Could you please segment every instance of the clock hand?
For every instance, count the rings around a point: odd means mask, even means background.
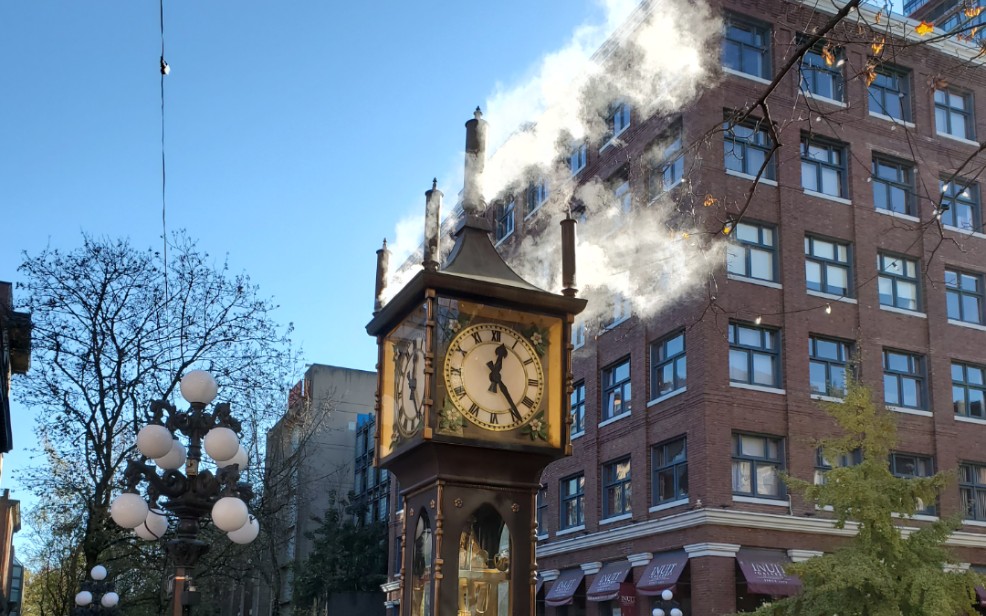
[[[496,362],[490,361],[487,362],[487,366],[490,371],[489,377],[491,384],[489,388],[489,392],[496,393],[498,386],[502,388],[501,375],[502,363],[508,352],[504,344],[500,344],[495,351],[497,357]]]
[[[511,414],[515,421],[519,422],[523,420],[523,418],[504,384],[499,380],[499,390],[507,401],[510,408]]]

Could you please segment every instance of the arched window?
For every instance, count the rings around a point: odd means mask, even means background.
[[[412,556],[411,579],[411,616],[432,616],[432,585],[433,559],[433,535],[429,519],[425,511],[421,509],[415,531]]]
[[[488,616],[506,616],[510,614],[510,573],[511,539],[509,530],[497,512],[489,505],[483,505],[471,517],[464,528],[460,537],[459,564],[459,613]]]

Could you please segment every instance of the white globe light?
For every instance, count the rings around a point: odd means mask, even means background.
[[[121,493],[111,504],[110,513],[113,520],[120,526],[124,528],[133,528],[143,522],[147,516],[148,510],[148,505],[138,494],[130,493]]]
[[[173,436],[169,430],[163,425],[152,424],[143,427],[138,433],[136,442],[138,450],[142,454],[148,458],[158,458],[167,454],[170,450],[172,446]]]
[[[248,544],[255,540],[259,533],[259,523],[253,516],[249,516],[249,521],[239,529],[228,533],[228,538],[235,543],[242,545]]]
[[[231,459],[237,454],[240,446],[238,438],[236,434],[232,429],[224,427],[218,427],[210,430],[205,436],[203,441],[205,450],[209,456],[218,461]]]
[[[85,606],[89,605],[92,601],[92,593],[88,591],[82,591],[76,594],[75,599],[76,604],[80,606]]]
[[[185,447],[175,438],[172,442],[172,448],[166,455],[154,460],[157,466],[166,470],[175,470],[184,465],[187,458]]]
[[[248,510],[246,504],[238,498],[232,497],[223,497],[216,501],[211,512],[213,522],[217,528],[223,531],[229,532],[237,530],[244,526],[247,522],[248,516]]]
[[[679,609],[677,608],[673,608],[670,612],[670,616],[683,616],[683,612]]]
[[[180,392],[184,399],[190,403],[196,403],[209,404],[216,398],[218,388],[216,382],[210,373],[204,370],[194,370],[185,374],[180,383]]]
[[[238,445],[237,453],[230,459],[216,462],[218,468],[223,468],[234,464],[238,465],[238,468],[241,472],[245,470],[248,463],[248,457],[246,451],[242,445]]]
[[[119,595],[116,593],[111,591],[104,594],[101,599],[101,605],[106,608],[110,608],[114,607],[118,604],[119,600]]]
[[[670,601],[673,597],[673,592],[669,589],[665,589],[661,594],[662,599],[666,601]]]
[[[107,574],[107,571],[105,567],[101,565],[96,565],[91,569],[90,575],[93,580],[100,581],[106,578]]]
[[[168,526],[168,521],[166,516],[159,512],[151,510],[144,522],[134,528],[135,534],[141,539],[148,541],[156,540],[161,538],[167,530]]]
[[[654,608],[652,611],[652,616],[665,616],[665,613],[663,609],[659,608]]]

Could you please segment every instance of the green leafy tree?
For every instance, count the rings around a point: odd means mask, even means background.
[[[888,460],[896,441],[896,425],[891,413],[873,403],[871,390],[856,382],[850,382],[844,402],[824,404],[844,435],[819,441],[825,458],[833,462],[860,451],[863,459],[856,465],[837,466],[826,473],[824,483],[817,484],[786,476],[785,480],[791,489],[819,507],[831,507],[837,528],[858,525],[858,533],[834,552],[788,566],[788,571],[802,578],[803,593],[761,607],[754,613],[764,616],[895,616],[956,615],[971,612],[976,586],[983,583],[979,575],[968,571],[955,571],[945,543],[952,532],[962,526],[957,518],[940,519],[912,532],[904,532],[897,523],[932,502],[951,477],[944,473],[925,478],[900,478],[892,475]]]

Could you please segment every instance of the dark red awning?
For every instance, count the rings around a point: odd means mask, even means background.
[[[572,599],[584,577],[584,572],[580,569],[568,569],[560,574],[553,584],[545,599],[546,606],[558,607],[568,605],[572,603]]]
[[[787,574],[784,567],[789,563],[787,556],[778,551],[741,548],[735,557],[746,580],[748,592],[752,594],[768,595],[778,597],[783,597],[795,595],[801,591],[801,580],[795,576]]]
[[[588,590],[587,597],[588,600],[597,602],[614,600],[618,595],[620,590],[620,586],[625,580],[632,566],[628,560],[607,563],[597,575]]]
[[[688,562],[688,556],[683,550],[655,554],[642,573],[636,587],[639,594],[647,596],[657,596],[667,589],[674,591],[674,587]]]

